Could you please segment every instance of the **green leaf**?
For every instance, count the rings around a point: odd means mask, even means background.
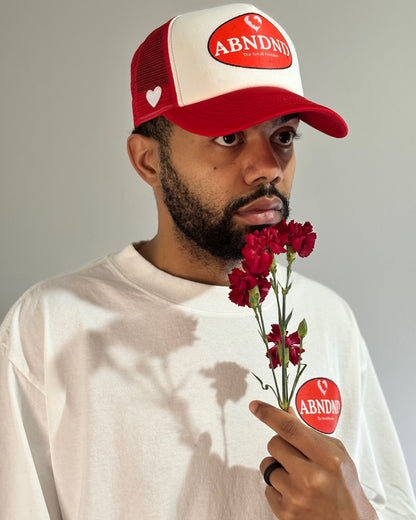
[[[290,283],[288,287],[284,289],[283,290],[283,294],[286,295],[288,294],[291,289],[292,285],[292,283]]]
[[[262,380],[255,374],[252,372],[251,372],[254,377],[258,380],[263,390],[272,390],[276,397],[277,398],[278,398],[276,392],[273,387],[268,384],[264,384]]]
[[[293,312],[293,308],[292,310],[289,314],[285,322],[285,328],[287,331],[288,325],[292,317]]]

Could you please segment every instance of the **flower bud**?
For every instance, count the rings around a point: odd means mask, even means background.
[[[274,255],[273,258],[273,259],[269,269],[272,274],[276,275],[277,267],[277,265],[276,260]]]
[[[303,319],[299,324],[297,331],[300,339],[302,340],[307,334],[308,329],[307,327],[307,323],[305,319]]]
[[[257,285],[248,291],[249,295],[249,304],[252,309],[257,308],[260,303],[260,299],[261,299],[260,293],[258,285]]]
[[[296,258],[296,253],[293,249],[292,246],[288,246],[287,249],[287,255],[286,253],[288,264],[291,265]]]

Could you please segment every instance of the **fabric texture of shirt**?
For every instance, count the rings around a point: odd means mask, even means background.
[[[263,391],[251,371],[270,384],[271,375],[252,309],[236,307],[228,298],[228,288],[197,283],[166,274],[145,261],[131,244],[119,253],[111,254],[75,272],[42,282],[25,293],[10,311],[0,329],[0,444],[2,459],[0,466],[0,518],[6,520],[138,520],[209,520],[274,519],[264,495],[265,484],[257,467],[267,454],[266,445],[274,433],[247,410],[250,400],[261,399],[274,404],[272,393]],[[382,520],[416,519],[411,486],[399,442],[364,342],[349,306],[328,288],[295,273],[287,307],[294,310],[292,321],[294,329],[303,317],[309,322],[303,359],[307,365],[299,386],[312,379],[332,381],[340,391],[342,408],[334,435],[342,440],[355,463],[364,491]],[[276,323],[275,296],[270,294],[262,306],[266,323]]]

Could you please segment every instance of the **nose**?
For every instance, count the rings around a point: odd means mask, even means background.
[[[245,158],[243,172],[245,182],[250,185],[278,183],[283,179],[283,168],[279,160],[278,154],[274,149],[268,138],[265,136],[254,140],[247,146],[244,152]]]

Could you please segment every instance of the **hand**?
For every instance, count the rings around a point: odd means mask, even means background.
[[[281,520],[377,520],[377,514],[367,499],[358,479],[356,468],[341,441],[324,435],[308,427],[297,418],[293,411],[288,413],[262,402],[254,401],[250,404],[250,409],[255,416],[279,434],[271,438],[267,448],[271,456],[261,461],[260,470],[263,474],[268,465],[275,460],[279,461],[283,467],[274,470],[270,476],[271,486],[266,487],[266,496],[273,513]]]

